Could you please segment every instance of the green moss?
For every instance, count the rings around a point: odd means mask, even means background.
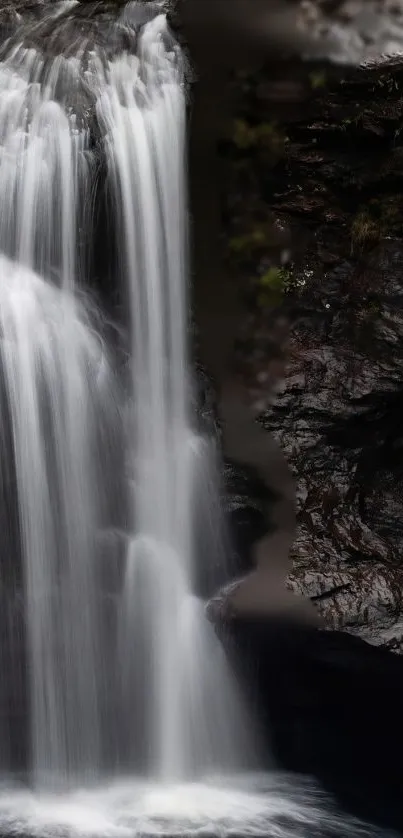
[[[292,275],[290,271],[284,268],[271,267],[261,275],[258,280],[258,304],[262,307],[279,303],[284,295],[292,287]]]
[[[365,112],[358,112],[354,117],[348,117],[340,121],[340,126],[343,131],[347,131],[349,128],[353,127],[357,128],[363,120]]]
[[[382,228],[381,224],[366,212],[360,212],[354,219],[351,226],[351,253],[361,253],[376,245],[380,240],[382,233]]]
[[[243,120],[237,119],[234,123],[233,132],[233,136],[232,136],[234,144],[240,149],[249,149],[253,144],[253,133],[249,125]]]
[[[367,305],[366,312],[369,318],[373,319],[378,317],[382,312],[382,307],[379,301],[375,300],[371,300]]]
[[[315,90],[322,89],[326,87],[327,81],[327,76],[325,70],[317,70],[319,71],[314,71],[310,73],[309,78],[310,84],[312,89]]]
[[[275,122],[263,122],[253,126],[241,119],[237,119],[234,123],[232,137],[234,143],[237,148],[241,150],[246,150],[259,149],[269,151],[277,154],[283,152],[284,148],[285,138],[282,131]]]
[[[291,275],[289,271],[283,268],[271,267],[260,277],[260,285],[264,288],[269,288],[275,290],[279,290],[283,291],[286,290],[291,278]]]
[[[229,250],[232,255],[242,256],[246,257],[250,256],[265,245],[266,241],[266,236],[264,231],[258,228],[250,232],[241,236],[234,237],[229,240]]]
[[[372,199],[358,213],[353,219],[351,227],[351,253],[356,254],[363,253],[376,245],[383,236],[394,235],[401,237],[403,232],[402,211],[402,200],[401,195],[395,196],[384,196]]]

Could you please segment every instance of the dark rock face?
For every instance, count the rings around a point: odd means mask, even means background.
[[[263,409],[266,387],[264,337],[270,334],[273,305],[289,317],[292,324],[285,378],[274,404],[262,410],[262,425],[279,440],[297,478],[298,532],[293,551],[294,568],[289,580],[292,589],[315,600],[329,627],[346,629],[397,651],[402,648],[403,629],[402,610],[403,572],[401,537],[403,515],[401,410],[403,398],[403,255],[401,182],[403,149],[401,139],[403,64],[399,58],[348,73],[341,84],[324,77],[312,79],[313,89],[281,126],[269,121],[273,90],[272,79],[263,71],[245,84],[232,139],[222,147],[228,171],[232,171],[225,216],[235,280],[245,293],[248,311],[254,311],[248,333],[256,349],[244,343],[251,391],[260,392]],[[272,226],[289,231],[292,246],[284,252],[281,268],[270,248]]]
[[[210,468],[202,467],[199,476],[199,492],[195,504],[195,543],[197,554],[196,590],[203,597],[207,599],[216,594],[220,587],[249,571],[252,565],[252,549],[257,539],[265,534],[268,526],[263,511],[264,488],[254,473],[241,465],[224,458],[221,449],[221,428],[217,410],[217,400],[213,382],[201,364],[197,361],[194,382],[194,411],[195,423],[199,433],[205,438],[205,455],[211,459]],[[214,485],[207,485],[205,480],[213,480]],[[217,556],[211,554],[215,545]],[[197,352],[197,333],[194,341]]]
[[[339,804],[357,816],[378,824],[382,836],[384,828],[393,828],[403,835],[403,807],[400,784],[400,759],[403,746],[403,726],[401,716],[403,693],[403,664],[401,658],[344,633],[319,631],[302,625],[272,620],[243,620],[232,621],[222,628],[225,642],[256,711],[261,724],[261,732],[281,767],[295,773],[317,777],[324,789],[334,796]]]
[[[348,288],[354,283],[355,264],[344,259],[313,287],[292,337],[290,359],[283,390],[263,423],[280,438],[298,477],[299,525],[294,551],[295,568],[292,578],[292,587],[318,598],[319,608],[331,624],[364,630],[376,642],[400,644],[403,627],[401,623],[402,561],[401,532],[403,512],[402,481],[402,441],[400,420],[403,397],[403,384],[401,355],[403,332],[403,250],[400,242],[384,240],[371,255],[375,280],[375,298],[368,297],[363,289],[354,309],[350,308]],[[350,314],[356,321],[355,329],[348,321]],[[378,306],[374,315],[370,305]]]
[[[403,391],[403,243],[401,237],[399,184],[400,158],[399,131],[401,64],[396,62],[383,69],[368,70],[329,95],[325,113],[318,102],[309,122],[291,128],[288,164],[292,184],[275,199],[312,237],[304,256],[293,275],[289,302],[297,307],[297,320],[291,341],[290,360],[282,392],[264,422],[281,440],[298,477],[299,529],[294,551],[295,565],[292,586],[318,598],[318,605],[330,623],[359,631],[373,641],[401,649],[402,641],[401,601],[403,586],[401,536],[402,506],[402,440],[400,420]],[[385,84],[389,94],[375,99]],[[352,125],[349,121],[352,107],[356,115]],[[359,160],[361,147],[369,149]]]

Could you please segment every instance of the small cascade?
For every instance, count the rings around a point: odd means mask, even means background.
[[[0,355],[2,376],[1,401],[2,422],[9,422],[12,428],[12,465],[18,509],[25,597],[27,652],[31,716],[31,766],[35,783],[65,782],[72,777],[92,777],[99,772],[101,760],[101,699],[103,651],[100,647],[100,631],[97,598],[97,561],[95,535],[99,526],[103,503],[99,471],[103,460],[100,433],[103,426],[108,427],[112,389],[104,348],[92,330],[88,311],[68,293],[61,291],[24,266],[0,257]]]
[[[35,50],[16,46],[0,66],[0,234],[0,250],[45,277],[54,276],[60,285],[71,290],[82,272],[80,236],[89,236],[91,219],[87,211],[90,203],[91,173],[92,158],[88,151],[89,131],[79,120],[68,104],[80,87],[80,67],[77,59],[65,59],[61,56],[49,63]]]

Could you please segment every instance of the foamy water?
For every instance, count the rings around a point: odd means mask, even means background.
[[[21,835],[40,836],[44,838],[94,836],[98,838],[125,838],[141,836],[204,836],[258,838],[368,838],[387,834],[337,812],[314,784],[296,779],[291,782],[282,775],[249,776],[236,779],[213,777],[205,782],[176,784],[156,784],[124,779],[94,790],[76,791],[66,795],[36,795],[17,789],[4,788],[0,793],[0,830],[3,835]]]

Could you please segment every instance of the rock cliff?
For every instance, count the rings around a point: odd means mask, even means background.
[[[221,145],[227,195],[224,214],[225,245],[235,282],[243,291],[249,318],[240,354],[250,387],[260,407],[262,425],[278,439],[297,478],[298,525],[289,584],[293,590],[313,598],[329,627],[340,627],[395,650],[403,649],[403,570],[401,538],[403,515],[403,469],[401,415],[403,400],[403,61],[396,58],[346,72],[343,80],[334,81],[323,72],[311,75],[311,90],[302,87],[281,123],[273,121],[275,81],[265,70],[244,78],[231,135]],[[275,310],[292,322],[284,380],[273,405],[264,404],[267,370],[268,348]],[[274,253],[270,238],[273,227],[289,233],[290,247]]]

